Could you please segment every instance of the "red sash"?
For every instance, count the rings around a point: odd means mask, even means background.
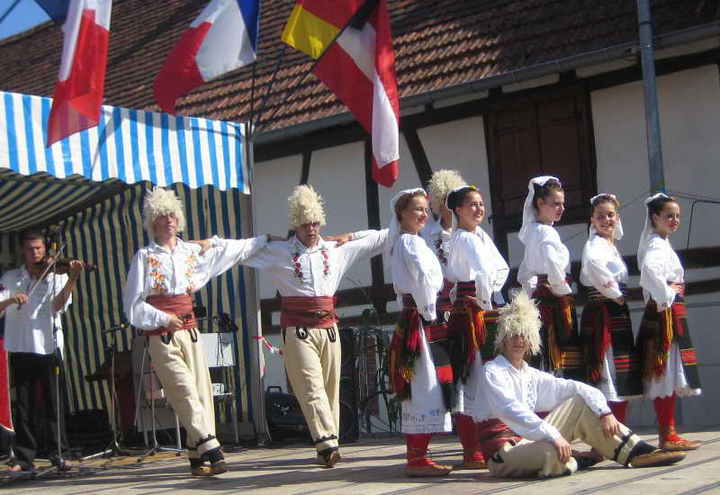
[[[183,321],[183,325],[177,330],[172,330],[162,327],[156,329],[142,332],[146,335],[158,335],[171,333],[178,330],[187,330],[198,327],[193,310],[192,297],[188,294],[180,295],[157,295],[149,296],[146,300],[147,303],[160,310],[177,316]]]
[[[335,312],[335,297],[331,296],[322,296],[318,297],[281,297],[281,319],[280,324],[281,328],[295,327],[316,328],[332,328],[338,320],[337,314]]]
[[[523,439],[517,435],[503,422],[499,419],[493,418],[482,422],[477,423],[478,435],[478,439],[485,459],[491,459],[502,447],[506,443],[510,441],[516,444]]]

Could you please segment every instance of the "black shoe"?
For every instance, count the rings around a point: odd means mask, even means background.
[[[578,467],[578,471],[585,470],[595,465],[599,462],[597,458],[592,456],[574,456],[573,458],[575,459]]]
[[[202,457],[206,457],[211,464],[210,468],[213,475],[217,474],[221,474],[227,472],[228,468],[224,458],[224,455],[220,447],[217,447],[205,453],[206,454]]]
[[[318,453],[318,462],[322,465],[327,468],[333,468],[336,463],[340,460],[340,454],[337,447],[331,447],[319,452]]]

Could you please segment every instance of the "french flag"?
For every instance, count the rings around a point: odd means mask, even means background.
[[[36,0],[57,23],[62,23],[64,43],[58,82],[53,93],[53,103],[48,122],[47,141],[48,146],[76,132],[96,126],[99,120],[103,99],[109,39],[109,34],[112,0]]]
[[[257,45],[259,16],[259,0],[211,0],[174,47],[165,62],[154,83],[154,92],[156,101],[162,110],[169,113],[175,113],[175,105],[178,98],[207,82],[255,61]]]

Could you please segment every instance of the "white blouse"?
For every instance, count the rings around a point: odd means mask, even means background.
[[[658,311],[661,311],[672,305],[676,295],[675,291],[669,286],[667,282],[684,283],[684,270],[678,257],[669,240],[664,238],[654,232],[649,239],[646,254],[640,269],[640,285],[643,290],[644,298],[646,302],[651,298],[657,302]]]
[[[567,248],[562,242],[558,232],[554,227],[537,222],[529,226],[525,244],[524,258],[520,265],[517,280],[530,295],[537,287],[537,275],[546,274],[553,294],[560,296],[569,294],[573,291],[566,281],[566,277],[570,270],[570,254]]]
[[[236,240],[213,237],[212,246],[200,255],[201,245],[185,242],[178,238],[176,247],[172,251],[153,242],[137,252],[132,261],[123,293],[124,310],[130,324],[143,330],[151,330],[166,326],[169,322],[171,316],[144,301],[150,295],[175,295],[190,294],[199,290],[207,284],[210,280],[226,271],[236,264],[242,262],[267,244],[267,235],[254,238]]]
[[[606,415],[611,412],[601,391],[581,382],[556,377],[548,373],[536,369],[523,362],[522,369],[516,369],[502,354],[484,365],[484,390],[491,416],[501,419],[517,434],[529,440],[538,441],[553,441],[562,437],[556,428],[539,417],[535,411],[551,411],[575,395],[579,395],[590,409],[598,416]]]
[[[447,277],[451,282],[468,281],[475,280],[477,298],[482,308],[486,310],[492,310],[492,298],[494,293],[498,293],[506,283],[509,272],[509,266],[498,250],[491,238],[482,228],[477,227],[474,233],[458,228],[453,232],[449,244],[450,255],[448,261]]]
[[[628,269],[616,246],[595,233],[586,243],[583,251],[580,282],[587,287],[593,287],[606,297],[610,299],[616,299],[622,297],[620,283],[627,283],[628,277]]]
[[[398,238],[393,247],[391,257],[391,267],[394,289],[398,296],[405,294],[411,294],[418,308],[419,312],[425,320],[431,321],[436,319],[436,302],[437,294],[443,286],[443,275],[441,265],[437,258],[424,239],[417,235],[405,233]]]
[[[269,276],[273,284],[283,297],[306,297],[333,296],[337,290],[344,275],[354,262],[363,257],[370,257],[381,253],[388,235],[388,229],[377,231],[363,231],[361,236],[355,236],[356,239],[339,246],[334,242],[325,241],[321,238],[315,246],[308,248],[294,236],[286,241],[268,243],[265,247],[244,262],[246,266],[264,270]]]
[[[28,295],[33,285],[37,282],[37,286],[26,303],[19,307],[15,303],[5,308],[5,349],[12,352],[21,352],[47,355],[55,352],[55,342],[62,353],[64,346],[64,338],[62,328],[61,313],[67,309],[73,300],[71,295],[64,306],[59,312],[52,312],[53,301],[66,285],[69,277],[65,274],[48,273],[45,278],[39,282],[29,274],[25,266],[5,272],[0,279],[0,300],[6,300],[21,292]],[[53,336],[53,329],[57,327],[56,342]]]
[[[421,230],[420,235],[426,242],[428,246],[438,259],[443,270],[443,274],[447,279],[447,264],[449,256],[449,243],[451,236],[451,231],[444,229],[440,221],[433,218],[429,218],[425,227]]]

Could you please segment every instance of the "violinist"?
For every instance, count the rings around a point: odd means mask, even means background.
[[[10,367],[16,392],[14,424],[16,433],[15,458],[11,462],[11,471],[34,471],[34,461],[43,431],[47,431],[49,458],[61,470],[70,469],[70,465],[58,454],[57,431],[60,427],[62,449],[67,450],[64,422],[63,386],[59,392],[54,383],[54,370],[58,365],[62,384],[62,366],[63,334],[60,315],[67,309],[72,299],[72,294],[83,268],[83,262],[76,260],[68,261],[66,274],[49,268],[46,243],[43,235],[37,232],[25,232],[21,238],[22,262],[21,267],[5,272],[0,280],[0,313],[5,312],[5,346],[10,356]],[[60,412],[60,425],[58,425],[58,408]],[[43,397],[43,401],[37,401],[36,397]],[[41,421],[35,422],[38,413]],[[41,395],[37,393],[38,389],[43,390]]]

